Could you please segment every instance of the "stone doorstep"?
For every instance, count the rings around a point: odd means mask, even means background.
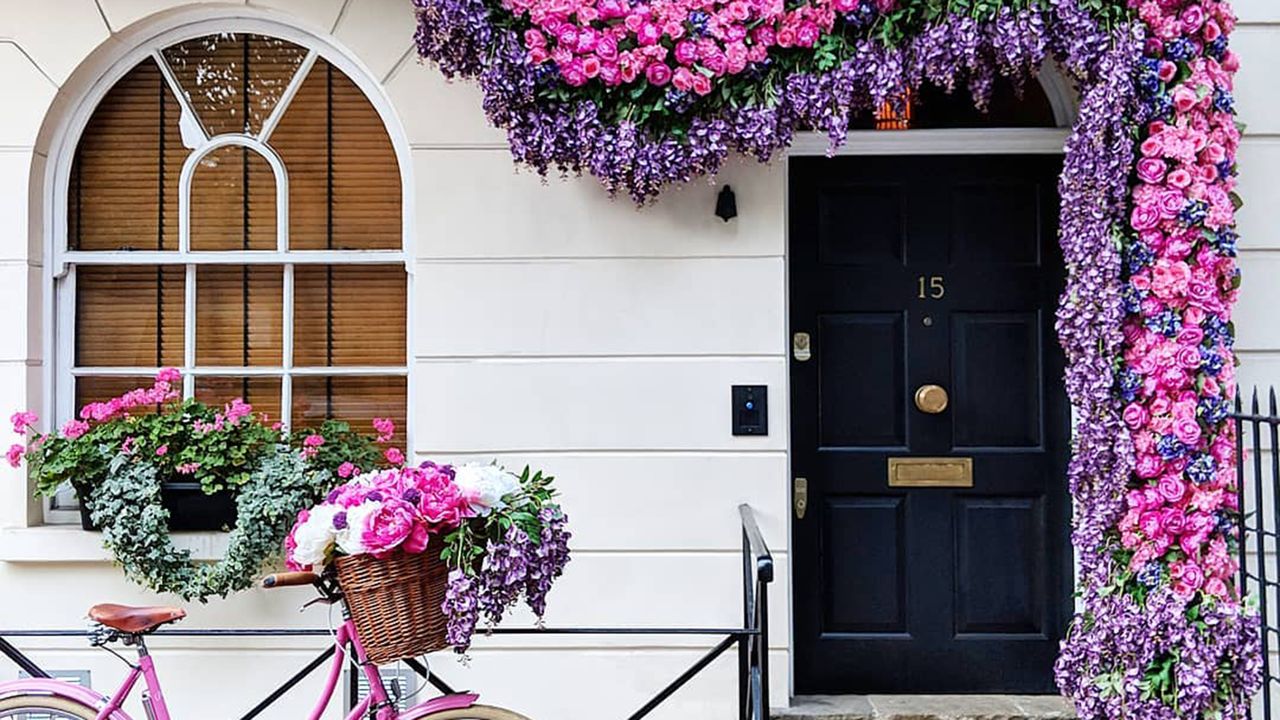
[[[981,695],[844,695],[840,696],[801,696],[794,698],[791,707],[772,709],[773,720],[1074,720],[1076,716],[1069,703],[1063,698],[1051,696]]]

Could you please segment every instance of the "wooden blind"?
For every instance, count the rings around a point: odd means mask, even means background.
[[[309,73],[272,136],[271,143],[281,155],[290,171],[290,245],[292,249],[398,249],[402,247],[401,181],[395,152],[380,116],[355,84],[331,64],[319,59]]]
[[[196,269],[195,360],[197,367],[282,366],[286,322],[293,321],[295,367],[405,366],[407,278],[403,265],[293,265],[293,318],[282,317],[286,287],[284,266],[207,264]],[[289,180],[290,250],[401,249],[401,184],[397,158],[381,118],[356,85],[338,69],[317,59],[267,142],[282,157]],[[190,152],[183,146],[178,128],[181,109],[154,60],[146,59],[112,88],[89,120],[73,163],[68,208],[69,245],[77,250],[177,250],[179,173]],[[75,361],[83,376],[77,379],[77,403],[107,397],[146,381],[145,377],[94,376],[91,368],[181,366],[184,355],[184,267],[176,252],[174,265],[87,265],[77,268]],[[209,133],[257,132],[280,99],[307,52],[289,43],[250,34],[193,39],[163,53]],[[276,181],[265,159],[252,150],[230,145],[205,156],[195,171],[191,189],[191,249],[195,251],[276,250]],[[406,384],[399,372],[383,377],[294,376],[292,422],[306,425],[334,416],[363,424],[382,414],[404,421]],[[198,376],[195,395],[215,403],[239,396],[275,416],[280,410],[281,378],[227,376]]]
[[[180,168],[188,153],[178,131],[180,108],[153,60],[146,59],[128,73],[109,92],[91,116],[74,155],[68,190],[68,244],[74,250],[176,250],[178,234],[177,197]]]
[[[83,366],[146,367],[156,365],[181,365],[183,360],[184,308],[185,279],[183,266],[84,266],[77,269],[76,324],[76,365]]]
[[[283,272],[280,266],[236,266],[213,265],[198,267],[196,289],[196,364],[206,366],[279,366],[282,362],[283,322]]]
[[[295,268],[294,363],[301,366],[382,365],[402,365],[406,354],[406,276],[402,266],[349,265],[345,266],[299,266]]]

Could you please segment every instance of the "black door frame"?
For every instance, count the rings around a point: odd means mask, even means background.
[[[1069,131],[1066,127],[1049,128],[966,130],[864,131],[850,133],[846,143],[836,154],[842,156],[887,156],[1046,155],[1064,157],[1063,147]],[[792,372],[792,298],[791,269],[793,240],[791,232],[790,158],[796,157],[827,156],[826,138],[810,133],[797,138],[782,167],[784,208],[784,278],[786,283],[784,353],[787,370],[785,377],[788,409],[787,442],[788,552],[795,548],[796,520],[793,503],[795,474],[791,408],[793,403],[791,382]],[[1077,558],[1073,545],[1070,541],[1072,504],[1065,478],[1060,491],[1065,495],[1064,505],[1068,518],[1064,525],[1067,538],[1062,545],[1064,571],[1060,590],[1063,621],[1073,616]],[[795,650],[796,622],[795,602],[789,606],[790,643],[788,657],[792,672],[789,682],[793,695],[798,684]],[[796,585],[796,557],[792,555],[789,571],[789,594],[793,598],[803,590]],[[1069,463],[1072,435],[1068,439],[1067,454]],[[850,688],[849,693],[857,693],[857,688]]]

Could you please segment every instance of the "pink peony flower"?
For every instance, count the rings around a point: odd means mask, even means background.
[[[163,457],[168,453],[169,449],[167,444],[163,444],[155,449],[155,455]]]
[[[337,469],[337,474],[340,478],[347,479],[351,477],[359,471],[354,464],[346,460],[345,462],[341,463]]]
[[[396,498],[383,499],[375,510],[369,514],[361,531],[361,539],[365,548],[376,557],[385,556],[403,543],[413,534],[416,514],[412,505]]]
[[[405,461],[405,457],[402,451],[397,448],[392,447],[387,449],[384,454],[384,456],[388,463],[397,466],[402,465]]]

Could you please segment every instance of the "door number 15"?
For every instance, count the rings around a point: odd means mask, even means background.
[[[946,293],[943,276],[936,275],[932,276],[926,276],[922,275],[918,277],[918,299],[942,299]]]

